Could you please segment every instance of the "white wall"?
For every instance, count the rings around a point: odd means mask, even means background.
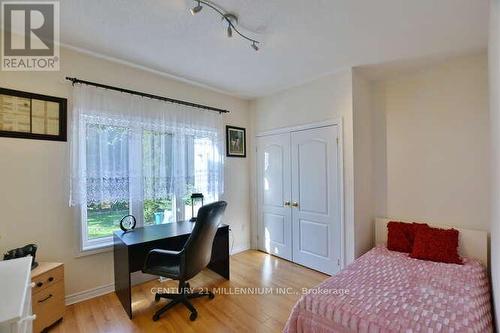
[[[371,84],[367,78],[365,78],[360,70],[354,68],[352,80],[353,86],[353,113],[354,181],[354,211],[355,231],[354,235],[355,243],[355,253],[356,257],[361,255],[369,250],[373,247],[374,231],[373,222],[375,215],[375,194],[374,190],[375,186],[374,174],[375,168],[374,162],[375,136],[375,118],[372,109],[372,95]]]
[[[377,202],[376,211],[378,215],[413,219],[455,225],[474,229],[489,230],[489,131],[487,57],[482,53],[449,60],[417,71],[374,83],[373,90],[373,107],[375,115],[377,144],[376,148],[378,160],[375,165]]]
[[[491,136],[491,157],[492,159],[491,168],[491,267],[493,298],[496,321],[498,330],[500,315],[500,203],[500,101],[500,0],[490,0],[490,30],[489,53],[490,94],[490,114]]]
[[[39,260],[64,262],[65,267],[67,295],[113,283],[113,256],[110,252],[78,258],[74,257],[78,246],[75,230],[77,222],[72,209],[68,208],[69,178],[69,143],[16,139],[0,138],[0,182],[1,186],[0,211],[2,215],[0,225],[0,252],[32,242],[39,245]],[[74,76],[85,79],[215,106],[230,110],[230,114],[225,117],[225,123],[250,128],[250,119],[247,101],[177,81],[139,69],[93,57],[62,48],[61,58],[62,66],[60,72],[0,72],[0,87],[69,98],[69,112],[71,113],[71,84],[64,80],[64,76]],[[229,158],[226,161],[226,192],[224,197],[229,203],[225,220],[232,227],[235,249],[244,249],[250,247],[250,236],[249,159]]]
[[[346,228],[346,243],[352,245],[346,247],[345,257],[347,262],[352,261],[355,255],[354,246],[354,213],[353,156],[352,93],[352,74],[350,70],[346,70],[273,95],[257,99],[253,104],[251,108],[254,115],[254,131],[257,133],[278,128],[318,122],[340,117],[343,121],[344,197],[344,217]],[[258,222],[255,213],[252,218],[254,227]],[[251,197],[256,198],[255,187]],[[251,163],[255,167],[255,160]],[[257,244],[255,238],[253,244]],[[255,183],[255,178],[251,183]]]

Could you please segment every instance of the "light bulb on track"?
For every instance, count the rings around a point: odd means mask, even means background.
[[[200,1],[199,0],[197,6],[194,7],[190,10],[192,15],[194,15],[200,12],[203,8],[201,5]]]

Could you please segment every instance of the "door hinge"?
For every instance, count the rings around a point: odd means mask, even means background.
[[[337,265],[340,266],[341,266],[341,262],[339,257],[337,260]]]
[[[337,146],[339,143],[339,138],[337,136],[336,140]]]

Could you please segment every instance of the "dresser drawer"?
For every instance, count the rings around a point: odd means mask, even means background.
[[[33,331],[37,333],[56,322],[58,320],[63,317],[65,308],[64,291],[64,283],[60,280],[59,282],[55,282],[41,290],[33,295],[32,304],[33,312],[36,316],[36,319],[33,324]]]
[[[32,278],[32,281],[35,285],[32,290],[33,295],[44,290],[49,287],[59,282],[64,281],[64,269],[63,265],[59,265],[59,266],[44,273]]]

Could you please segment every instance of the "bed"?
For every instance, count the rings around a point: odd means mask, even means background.
[[[493,332],[492,323],[489,282],[485,266],[487,262],[487,233],[479,231],[460,229],[459,249],[465,265],[445,264],[409,258],[409,254],[390,251],[385,247],[387,219],[376,219],[376,246],[343,270],[312,289],[296,303],[284,329],[285,333],[306,332],[463,332]]]

